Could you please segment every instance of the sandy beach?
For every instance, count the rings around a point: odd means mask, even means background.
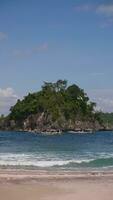
[[[45,172],[15,171],[4,171],[4,170],[0,172],[0,200],[25,200],[23,199],[30,200],[69,200],[84,200],[112,200],[113,198],[113,174],[112,172],[108,173],[99,172],[77,173],[73,172],[73,173],[60,172],[54,173],[56,172],[48,172],[50,173]]]

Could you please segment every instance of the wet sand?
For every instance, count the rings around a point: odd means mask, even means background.
[[[4,170],[0,171],[0,200],[55,200],[113,200],[113,174],[112,172],[108,173],[98,172],[77,173],[73,172],[69,173],[69,172],[41,172],[22,171],[8,171]]]

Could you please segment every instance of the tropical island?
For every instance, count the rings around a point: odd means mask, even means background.
[[[21,100],[18,100],[14,106],[10,108],[10,112],[7,117],[1,116],[0,121],[0,129],[5,130],[33,131],[34,132],[45,132],[56,133],[68,131],[88,131],[103,130],[109,128],[106,119],[111,119],[109,115],[95,111],[96,103],[90,101],[89,97],[87,95],[84,90],[79,87],[75,84],[69,85],[68,84],[67,80],[59,80],[53,83],[51,82],[45,82],[42,86],[40,91],[34,93],[30,93]]]

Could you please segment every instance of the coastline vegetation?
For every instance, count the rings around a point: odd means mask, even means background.
[[[53,120],[57,120],[61,115],[65,116],[66,119],[70,119],[74,120],[76,118],[75,117],[79,116],[79,118],[83,118],[85,117],[90,118],[97,117],[97,116],[94,111],[94,109],[96,105],[94,102],[89,101],[89,99],[87,95],[84,91],[84,90],[80,88],[76,85],[75,84],[68,86],[66,80],[58,80],[58,81],[54,83],[48,82],[44,82],[42,88],[39,92],[31,93],[33,94],[30,93],[26,96],[25,96],[23,100],[18,100],[16,104],[10,109],[11,112],[9,116],[11,119],[18,120],[24,119],[30,115],[31,114],[35,114],[39,112],[45,112],[52,115]]]
[[[99,115],[102,122],[105,126],[107,129],[113,129],[113,113],[112,112],[110,113],[106,112],[108,113],[103,112],[99,112]]]
[[[70,129],[74,130],[78,128],[79,129],[89,129],[95,126],[90,124],[96,124],[96,122],[104,129],[103,123],[107,126],[108,122],[108,126],[112,124],[113,114],[99,112],[95,111],[96,104],[95,102],[91,102],[85,91],[75,84],[69,85],[68,84],[67,80],[59,80],[53,83],[51,82],[44,82],[42,86],[40,91],[32,93],[30,93],[21,100],[19,99],[15,105],[11,107],[9,115],[5,117],[1,114],[0,121],[0,126],[10,127],[17,127],[17,129],[21,128],[22,129],[26,129],[26,127],[32,130],[38,128],[42,130],[46,131],[46,128],[50,130],[51,129],[59,130],[62,129]],[[79,126],[76,126],[76,121],[81,122]],[[85,126],[81,124],[85,121]]]

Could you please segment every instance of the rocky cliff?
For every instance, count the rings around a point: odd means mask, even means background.
[[[29,115],[26,119],[17,121],[15,120],[11,120],[7,119],[0,122],[0,129],[5,130],[19,130],[26,131],[43,132],[57,132],[74,131],[83,131],[98,130],[105,129],[105,127],[96,120],[85,120],[85,119],[81,121],[80,119],[75,119],[73,122],[71,119],[67,120],[63,117],[55,121],[52,120],[52,116],[47,114],[43,112],[41,113]]]

